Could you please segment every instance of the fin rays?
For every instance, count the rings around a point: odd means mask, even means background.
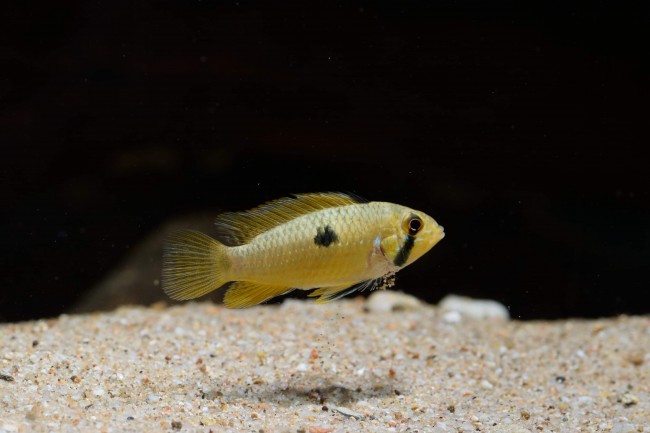
[[[253,306],[259,304],[277,296],[287,293],[294,289],[280,286],[272,286],[244,281],[238,281],[233,283],[227,291],[224,297],[224,304],[229,308],[244,308]]]
[[[185,230],[175,233],[169,237],[164,248],[162,282],[164,292],[173,299],[184,300],[200,297],[218,288],[228,282],[224,275],[229,265],[226,256],[226,247],[208,236],[196,231]]]
[[[319,288],[315,290],[308,295],[310,297],[319,297],[315,301],[315,303],[320,304],[328,303],[339,299],[356,291],[374,290],[382,280],[381,278],[377,279],[369,280],[351,286],[347,285]]]
[[[359,203],[361,199],[357,197],[342,193],[311,193],[309,194],[297,194],[292,197],[286,197],[271,201],[246,212],[229,212],[219,215],[216,219],[215,223],[217,227],[217,238],[229,246],[244,245],[255,237],[277,226],[309,213],[328,208],[350,205]]]

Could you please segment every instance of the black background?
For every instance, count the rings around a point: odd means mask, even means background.
[[[428,212],[444,226],[448,236],[426,256],[398,276],[398,288],[434,303],[449,292],[500,300],[519,318],[589,317],[625,313],[648,313],[649,226],[648,165],[648,8],[617,1],[472,2],[440,1],[386,2],[201,2],[16,2],[5,6],[1,45],[0,96],[2,273],[0,321],[55,316],[67,308],[120,261],[129,250],[171,217],[194,211],[242,210],[291,192],[352,191],[372,200],[393,201]]]

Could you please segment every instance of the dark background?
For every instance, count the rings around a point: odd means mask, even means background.
[[[648,170],[648,9],[619,1],[469,2],[436,1],[390,2],[223,2],[205,1],[177,2],[15,2],[5,6],[0,49],[1,231],[0,321],[60,315],[110,272],[130,250],[171,218],[197,211],[242,210],[291,192],[352,191],[372,200],[393,201],[428,212],[444,226],[448,236],[426,256],[398,276],[398,288],[434,303],[448,292],[495,299],[510,307],[512,316],[525,319],[648,313],[650,213]]]

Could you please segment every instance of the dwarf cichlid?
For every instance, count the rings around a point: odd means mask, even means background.
[[[428,251],[444,237],[444,230],[434,219],[422,212],[389,202],[366,202],[355,196],[339,193],[315,193],[297,195],[272,201],[246,212],[232,212],[219,215],[216,220],[216,240],[202,233],[186,230],[175,233],[165,244],[162,280],[163,290],[173,299],[183,300],[195,298],[227,285],[223,303],[230,308],[240,308],[252,306],[296,289],[307,290],[317,289],[308,295],[317,298],[316,303],[330,302],[356,290],[373,289],[390,283],[396,272],[412,263]]]

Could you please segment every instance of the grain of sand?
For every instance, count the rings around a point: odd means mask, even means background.
[[[404,432],[650,432],[650,317],[534,322],[476,320],[447,320],[436,307],[426,306],[403,311],[367,313],[361,300],[345,300],[326,305],[295,301],[243,310],[228,310],[210,303],[193,303],[171,307],[124,307],[108,314],[64,315],[56,319],[0,325],[0,432],[78,431],[83,432],[225,431],[310,433],[373,431]]]

